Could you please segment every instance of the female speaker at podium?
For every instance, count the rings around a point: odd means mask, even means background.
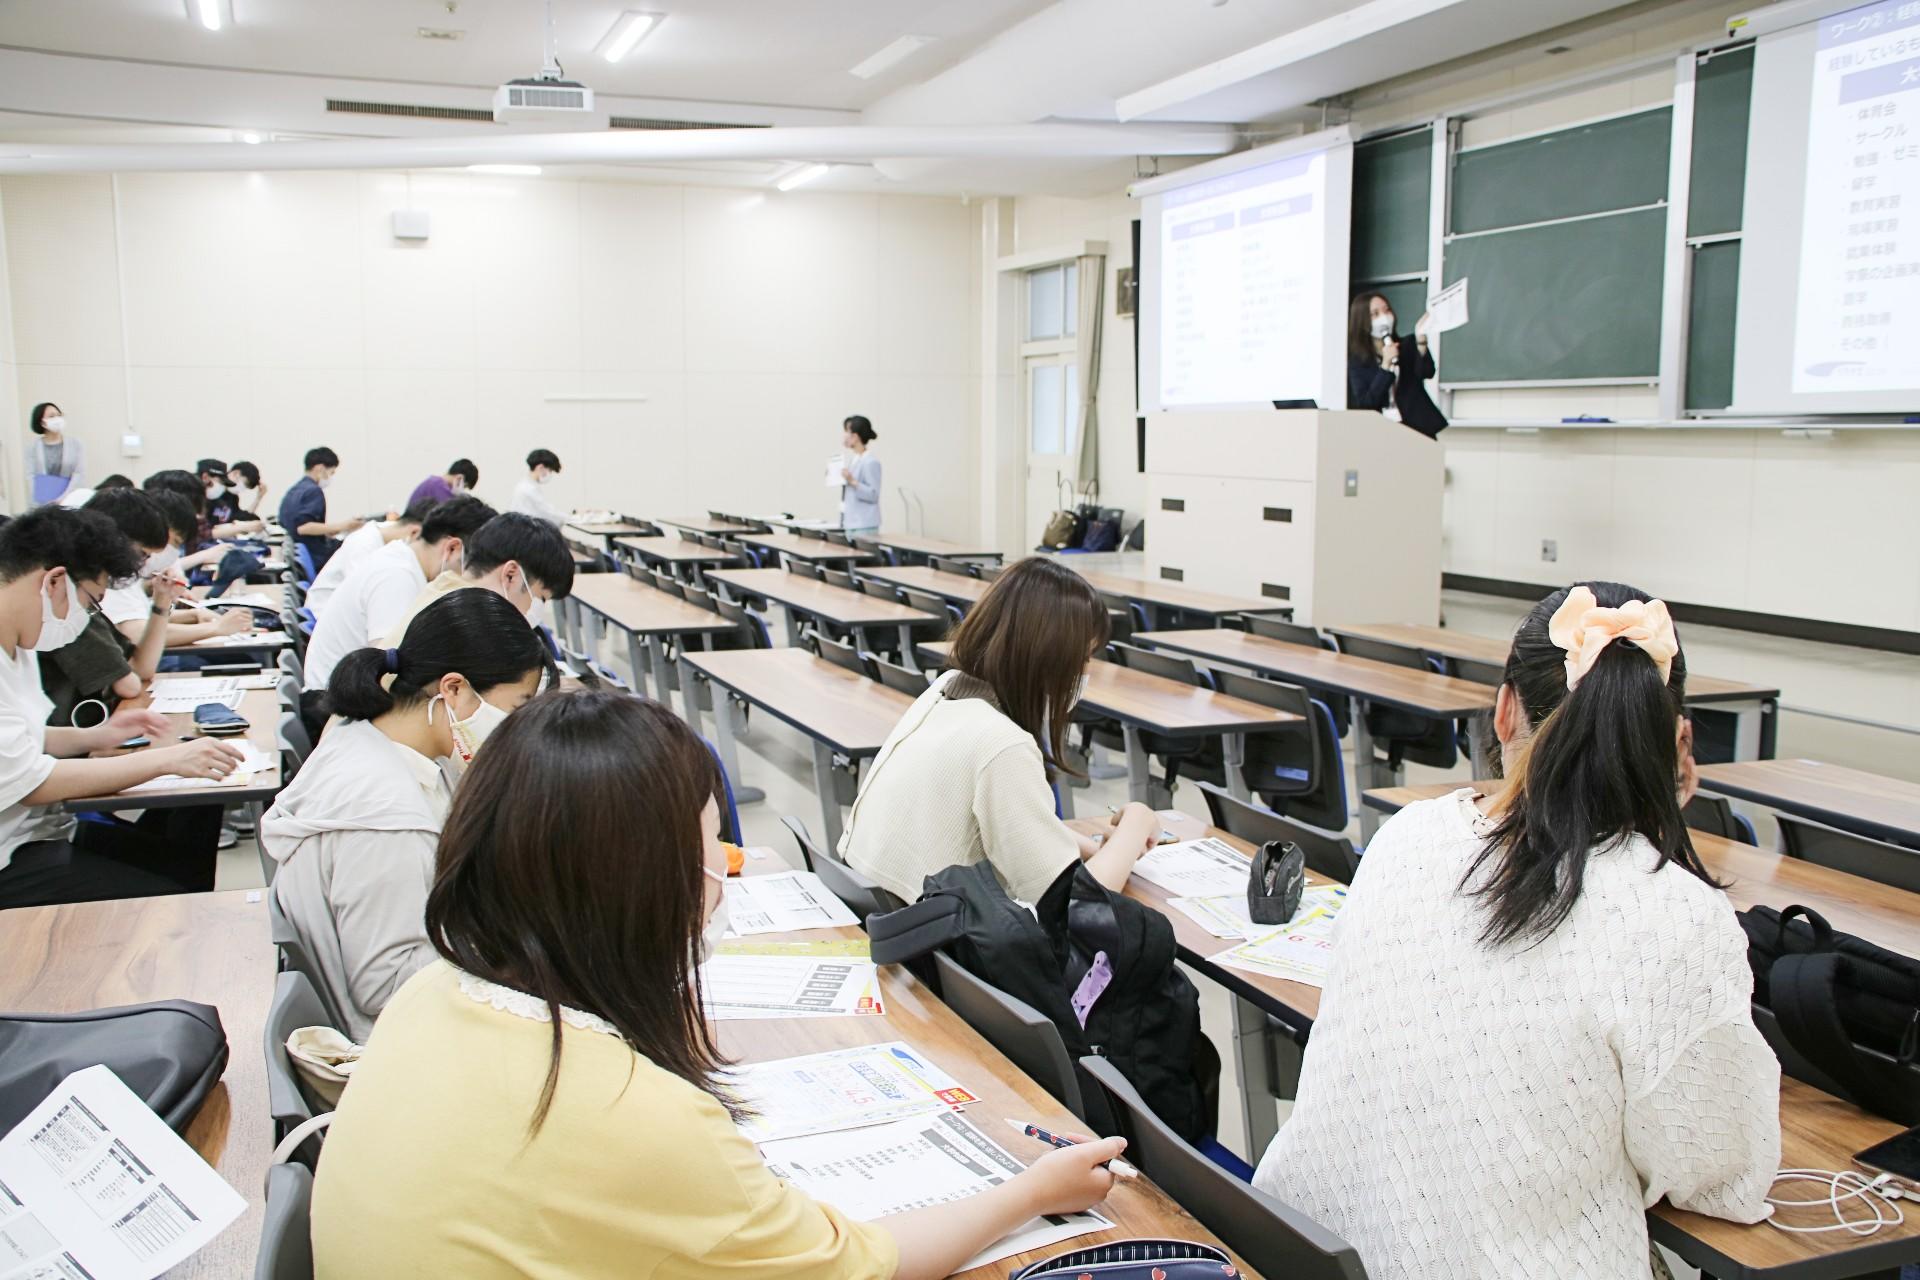
[[[1363,293],[1354,298],[1349,309],[1349,409],[1383,411],[1391,401],[1397,408],[1403,424],[1432,438],[1449,424],[1426,392],[1425,381],[1436,376],[1436,366],[1424,331],[1425,315],[1409,335],[1397,335],[1393,305],[1379,293]]]

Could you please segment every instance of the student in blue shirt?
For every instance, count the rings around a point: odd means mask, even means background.
[[[279,507],[279,523],[311,555],[313,571],[317,574],[337,546],[336,535],[355,531],[364,522],[357,518],[329,521],[324,491],[340,466],[337,454],[329,448],[322,446],[308,450],[304,458],[305,475],[287,490]]]
[[[842,470],[843,478],[841,524],[846,533],[872,533],[879,529],[882,470],[880,460],[868,455],[868,446],[878,437],[866,416],[852,415],[843,422],[843,446],[846,451]]]

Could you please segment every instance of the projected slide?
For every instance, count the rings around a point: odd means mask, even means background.
[[[1166,192],[1160,216],[1159,400],[1163,407],[1319,398],[1326,331],[1326,153],[1317,151]]]
[[[1795,393],[1920,389],[1920,190],[1920,5],[1910,0],[1888,0],[1823,19],[1819,28],[1810,107],[1809,138],[1792,388]]]

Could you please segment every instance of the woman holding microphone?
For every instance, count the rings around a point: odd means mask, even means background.
[[[1399,335],[1392,303],[1379,293],[1364,293],[1354,297],[1349,310],[1349,409],[1382,411],[1392,402],[1403,424],[1432,438],[1449,425],[1426,391],[1425,381],[1438,376],[1426,333],[1427,316],[1423,315],[1411,334]]]

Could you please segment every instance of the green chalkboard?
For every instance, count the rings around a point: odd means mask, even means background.
[[[1452,233],[1481,231],[1648,205],[1666,198],[1671,147],[1671,107],[1663,107],[1458,153],[1453,168]]]
[[[1427,271],[1432,163],[1432,130],[1431,126],[1358,143],[1354,150],[1351,266],[1350,277],[1356,281]]]
[[[1658,373],[1665,211],[1664,207],[1450,240],[1445,255],[1445,282],[1469,277],[1471,322],[1442,338],[1439,373],[1443,383],[1654,377]]]
[[[1696,68],[1694,113],[1687,234],[1694,237],[1741,231],[1754,55],[1752,46],[1716,54]]]
[[[1732,401],[1739,264],[1742,244],[1735,239],[1699,246],[1693,249],[1687,351],[1686,410],[1725,409]]]

